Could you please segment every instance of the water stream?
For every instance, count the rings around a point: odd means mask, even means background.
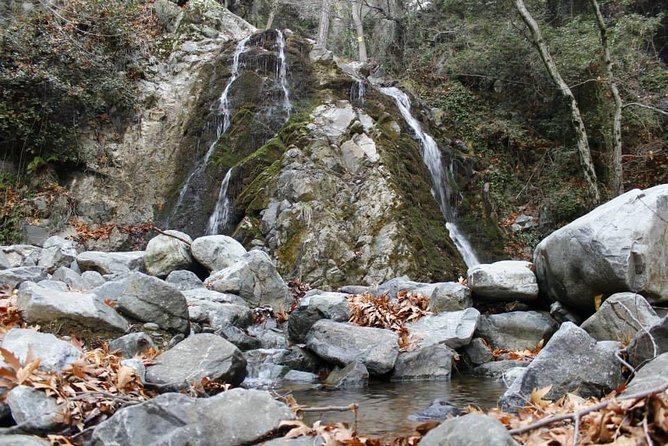
[[[226,228],[230,214],[231,201],[228,192],[232,168],[230,169],[222,181],[214,210],[209,219],[206,233],[210,235],[218,234]],[[276,44],[277,60],[275,71],[276,80],[279,84],[283,93],[282,104],[282,108],[285,115],[285,122],[289,119],[291,113],[292,107],[287,81],[287,63],[285,53],[285,40],[281,31],[277,30]],[[238,77],[239,63],[238,57],[244,52],[245,42],[241,41],[237,47],[233,64],[232,75],[222,96],[220,102],[222,106],[224,120],[222,132],[221,134],[226,132],[230,125],[231,107],[229,100],[229,90],[233,82]]]
[[[462,409],[470,404],[485,409],[496,407],[498,399],[505,390],[505,385],[494,380],[468,377],[456,377],[450,382],[429,381],[425,382],[400,382],[396,383],[378,382],[371,382],[368,388],[360,389],[347,389],[331,391],[285,386],[278,390],[280,394],[291,393],[299,404],[311,407],[344,406],[355,402],[360,406],[357,422],[357,430],[360,435],[381,436],[407,435],[413,433],[416,426],[423,422],[409,419],[409,415],[425,410],[435,398],[446,399]],[[324,422],[346,422],[352,425],[353,417],[350,412],[326,412],[305,413],[305,420],[308,424],[320,419]]]
[[[387,96],[393,98],[406,122],[413,131],[422,148],[422,158],[430,174],[432,182],[432,190],[444,217],[449,234],[467,266],[473,266],[480,263],[470,243],[455,222],[455,213],[450,204],[451,199],[449,185],[454,183],[451,173],[444,169],[440,150],[434,139],[422,129],[420,122],[412,115],[410,100],[404,92],[395,87],[380,87],[380,91]]]

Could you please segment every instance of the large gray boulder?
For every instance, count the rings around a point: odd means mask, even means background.
[[[529,311],[518,311],[514,312],[503,313],[486,316],[481,316],[476,333],[476,335],[485,338],[492,347],[517,351],[527,349],[532,349],[542,340],[547,341],[554,332],[558,329],[558,325],[547,312]]]
[[[668,233],[665,229],[668,218],[668,185],[663,184],[646,190],[632,190],[614,199],[556,231],[540,242],[535,251],[534,262],[541,290],[554,300],[584,311],[593,312],[595,295],[608,295],[624,291],[635,291],[645,296],[650,303],[667,302],[668,298],[667,266],[668,262]]]
[[[49,273],[53,273],[57,269],[62,266],[68,267],[76,259],[77,253],[75,242],[63,238],[59,236],[52,236],[45,241],[41,252],[38,265],[46,269]]]
[[[668,316],[665,316],[650,327],[639,331],[632,340],[626,350],[628,354],[630,364],[635,367],[639,367],[648,361],[663,353],[668,352]]]
[[[193,258],[191,254],[190,247],[192,240],[190,236],[182,232],[173,230],[168,230],[163,233],[151,239],[146,246],[144,261],[147,273],[154,276],[161,277],[165,277],[173,271],[190,268],[193,263]]]
[[[175,393],[164,394],[144,403],[124,408],[96,427],[93,433],[93,444],[97,446],[139,445],[204,446],[239,446],[249,444],[254,444],[279,427],[281,421],[294,419],[294,415],[288,406],[273,399],[269,392],[241,389],[233,389],[208,398],[194,398]]]
[[[492,264],[479,264],[468,269],[467,276],[468,286],[475,295],[491,300],[511,300],[532,301],[538,297],[538,283],[531,263],[524,261],[500,261]]]
[[[636,293],[624,292],[614,294],[604,301],[599,310],[582,323],[581,327],[597,340],[613,340],[626,343],[636,335],[638,331],[645,330],[660,320],[656,313],[644,297]]]
[[[413,351],[400,353],[395,364],[391,379],[395,381],[432,380],[449,380],[451,376],[451,371],[454,358],[454,352],[446,346],[441,344],[435,344],[430,346],[418,349]]]
[[[218,292],[238,294],[253,306],[260,306],[269,305],[276,309],[280,307],[287,308],[291,300],[289,289],[279,274],[274,264],[265,252],[257,250],[252,250],[240,258],[237,262],[230,266],[214,273],[204,282],[206,286]]]
[[[12,353],[24,364],[30,351],[33,357],[40,359],[40,369],[53,372],[58,372],[68,365],[80,358],[83,354],[71,344],[60,340],[51,334],[45,333],[41,333],[31,329],[23,329],[15,328],[6,333],[1,346]]]
[[[436,315],[426,316],[415,322],[405,324],[410,333],[419,339],[419,346],[424,347],[436,344],[443,344],[453,348],[458,348],[466,345],[471,341],[480,317],[480,313],[475,308],[467,308],[469,309],[458,311],[441,313]]]
[[[211,271],[218,271],[233,265],[245,255],[247,251],[240,243],[231,237],[223,235],[212,235],[196,238],[191,245],[191,251],[193,256],[198,262]]]
[[[18,295],[17,306],[26,322],[34,324],[55,324],[61,331],[83,329],[93,336],[118,335],[126,332],[129,327],[127,321],[113,309],[92,293],[70,292],[58,291],[32,283],[26,283],[20,287]],[[83,333],[77,333],[83,337]]]
[[[246,374],[246,361],[240,350],[235,346],[221,337],[213,334],[193,334],[169,350],[155,358],[155,363],[147,368],[146,378],[147,382],[161,385],[164,389],[177,390],[186,388],[194,383],[198,383],[206,377],[213,381],[223,382],[235,385],[241,384]]]
[[[171,332],[188,334],[190,329],[188,308],[186,299],[182,293],[160,279],[140,273],[133,273],[128,280],[124,292],[119,298],[117,304],[118,311],[137,321],[156,323],[161,329]]]
[[[337,322],[325,319],[321,319],[313,325],[306,338],[306,346],[320,357],[336,364],[344,366],[356,361],[364,364],[371,374],[380,375],[387,373],[394,367],[399,352],[398,335],[392,331],[378,328],[361,327],[345,323]]]
[[[48,275],[46,269],[36,266],[29,266],[25,267],[18,267],[0,270],[0,284],[7,287],[14,288],[25,282],[38,282],[47,279]]]
[[[477,446],[481,445],[490,446],[516,446],[518,445],[501,422],[490,416],[478,414],[468,414],[463,416],[447,420],[437,427],[428,432],[420,442],[420,446]]]
[[[142,271],[144,268],[144,251],[119,252],[86,251],[78,255],[76,260],[82,272],[90,270],[96,271],[103,275],[109,274],[122,273],[133,271]]]
[[[615,356],[620,346],[616,341],[596,341],[583,330],[570,322],[565,322],[531,363],[521,378],[516,379],[501,399],[501,406],[506,410],[515,410],[524,405],[532,390],[552,386],[550,391],[545,397],[549,399],[559,398],[568,392],[576,391],[583,397],[599,397],[613,390],[623,383],[620,361]]]

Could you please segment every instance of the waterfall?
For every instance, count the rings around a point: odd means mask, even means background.
[[[363,105],[364,103],[365,88],[364,81],[360,79],[355,79],[355,83],[351,86],[350,95],[350,101],[354,104]]]
[[[287,81],[287,66],[285,52],[285,40],[283,34],[280,30],[277,30],[277,37],[276,41],[278,48],[278,61],[276,69],[276,76],[283,92],[283,108],[287,113],[287,117],[289,117],[291,112],[292,104],[291,105]]]
[[[222,182],[215,209],[209,219],[207,229],[207,235],[217,235],[220,231],[224,230],[228,222],[230,210],[230,201],[228,193],[229,184],[233,169],[231,167],[227,172]]]
[[[387,96],[393,98],[406,122],[413,131],[422,148],[422,158],[431,176],[433,192],[446,222],[446,227],[450,236],[465,262],[469,267],[480,263],[471,245],[454,221],[454,212],[450,205],[450,191],[446,185],[453,183],[450,172],[444,171],[441,153],[434,139],[428,134],[423,131],[420,123],[412,114],[410,100],[404,92],[394,87],[381,87],[380,91]]]
[[[228,195],[228,190],[232,169],[230,169],[223,180],[220,187],[217,201],[214,210],[209,219],[207,230],[207,234],[212,235],[217,234],[224,229],[228,223],[230,208],[230,199]],[[275,75],[283,93],[282,107],[286,114],[285,121],[289,118],[292,108],[287,81],[287,65],[285,53],[285,40],[281,31],[277,30],[276,44],[277,48],[277,61],[275,69]],[[223,134],[229,127],[230,106],[227,93],[231,84],[238,76],[239,62],[237,54],[239,55],[244,52],[245,42],[239,43],[233,64],[231,80],[223,93],[220,102],[223,108],[224,123],[223,128]]]
[[[204,172],[210,158],[215,150],[215,148],[222,135],[229,129],[231,118],[231,106],[229,98],[230,89],[235,80],[239,77],[240,63],[240,57],[247,49],[246,47],[251,35],[239,41],[235,49],[231,70],[231,75],[218,101],[218,116],[222,115],[223,119],[222,123],[218,122],[216,130],[216,136],[202,159],[198,161],[195,167],[189,175],[181,188],[177,201],[165,224],[168,228],[172,217],[178,212],[188,191],[193,180]]]

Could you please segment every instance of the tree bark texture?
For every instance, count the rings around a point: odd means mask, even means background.
[[[356,30],[357,40],[359,52],[359,62],[366,63],[368,58],[366,46],[364,38],[364,33],[362,20],[361,16],[362,4],[362,0],[351,0],[352,4],[352,19]]]
[[[323,48],[326,48],[329,30],[330,15],[331,7],[331,0],[322,0],[321,13],[318,33],[317,38],[316,45]]]
[[[523,0],[516,0],[516,6],[524,22],[529,29],[535,46],[539,52],[541,58],[551,78],[567,101],[570,106],[573,126],[576,134],[578,151],[579,153],[585,179],[587,183],[594,204],[599,203],[601,198],[597,182],[597,178],[592,159],[585,126],[576,100],[570,88],[562,78],[546,44],[538,25],[526,7]]]
[[[613,76],[612,61],[609,49],[607,28],[597,0],[589,0],[595,12],[597,24],[599,28],[606,73],[606,82],[614,100],[615,106],[613,116],[613,129],[611,165],[611,186],[612,192],[616,195],[624,193],[623,180],[622,155],[622,133],[621,129],[622,113],[622,100],[617,86]]]

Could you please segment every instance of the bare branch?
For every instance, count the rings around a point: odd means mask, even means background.
[[[644,104],[635,102],[632,102],[624,104],[623,108],[629,107],[630,106],[634,106],[651,110],[664,115],[668,115],[668,110],[661,109],[659,108]]]

